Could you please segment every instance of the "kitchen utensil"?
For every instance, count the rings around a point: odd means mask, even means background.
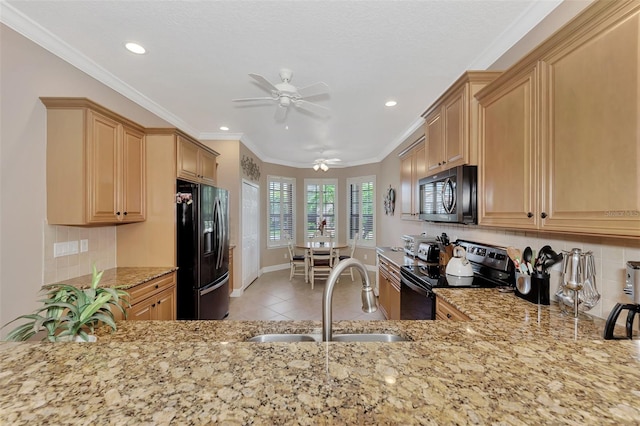
[[[530,276],[533,271],[533,267],[531,263],[532,258],[533,256],[533,252],[531,248],[532,247],[527,246],[524,251],[522,255],[522,260],[524,265],[525,265],[527,270],[525,272],[529,274]]]
[[[563,278],[556,295],[560,305],[561,310],[566,313],[568,306],[573,306],[573,315],[577,318],[579,312],[587,311],[595,306],[600,299],[600,295],[597,289],[596,280],[595,264],[592,252],[582,252],[579,248],[574,248],[569,252],[563,251]]]
[[[466,257],[466,252],[464,248],[460,246],[456,246],[453,250],[453,256],[449,261],[446,268],[446,274],[458,277],[474,277],[473,269],[471,264]]]
[[[531,275],[527,274],[517,273],[516,276],[516,288],[519,293],[523,295],[528,295],[531,290]]]
[[[519,250],[511,246],[510,246],[508,247],[507,248],[507,254],[509,257],[513,262],[516,269],[516,270],[520,271],[520,259]]]

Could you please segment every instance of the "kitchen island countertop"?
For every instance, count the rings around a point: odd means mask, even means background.
[[[372,424],[632,424],[640,423],[640,341],[602,341],[599,320],[578,321],[562,316],[555,306],[538,306],[493,289],[438,290],[439,294],[467,314],[473,321],[334,321],[334,332],[386,332],[404,335],[412,341],[396,343],[248,343],[243,340],[256,334],[286,332],[320,332],[319,321],[219,321],[121,322],[117,333],[101,335],[95,344],[56,343],[0,343],[0,423],[13,424],[55,423],[60,424],[114,423],[121,424]]]

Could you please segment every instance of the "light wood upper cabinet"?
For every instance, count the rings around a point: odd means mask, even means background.
[[[84,98],[40,98],[47,108],[47,218],[49,224],[76,225],[112,224],[145,221],[146,200],[145,143],[144,128]]]
[[[536,172],[537,168],[536,149],[534,136],[536,103],[534,94],[536,90],[535,68],[525,71],[492,90],[490,94],[482,98],[483,133],[480,139],[480,148],[478,177],[479,185],[478,210],[479,224],[533,229],[537,227],[539,216],[535,214],[538,193]]]
[[[430,107],[421,115],[425,118],[426,154],[426,175],[432,175],[459,165],[472,164],[477,165],[479,113],[479,107],[474,95],[501,73],[492,71],[469,71],[464,74]]]
[[[562,232],[640,237],[640,138],[638,115],[640,108],[640,63],[636,60],[640,55],[640,2],[597,2],[477,95],[482,106],[483,126],[479,197],[480,212],[479,223],[483,225],[545,230]]]
[[[419,191],[418,182],[420,178],[425,177],[426,173],[426,150],[424,138],[419,138],[401,157],[401,218],[407,220],[419,220]]]
[[[216,183],[217,162],[217,153],[194,140],[186,138],[180,134],[177,138],[177,177],[188,180],[213,185]]]

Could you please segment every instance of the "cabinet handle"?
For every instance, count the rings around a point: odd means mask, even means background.
[[[527,215],[528,218],[532,218],[533,217],[533,213],[532,212],[528,212]]]
[[[443,161],[442,163],[443,165],[446,164],[446,161]]]
[[[155,303],[151,305],[151,307],[155,307]]]
[[[541,218],[543,218],[543,219],[547,217],[547,214],[544,212],[541,213]]]
[[[157,303],[159,305],[161,303],[160,299]]]
[[[121,214],[118,210],[118,212],[116,212],[116,215],[119,216]]]
[[[127,214],[126,210],[124,213],[125,217]]]
[[[439,162],[438,165],[440,166],[444,163],[441,162]]]
[[[446,315],[448,319],[451,319],[452,317],[453,316],[449,313],[446,314]]]
[[[158,289],[159,287],[159,286],[157,283],[155,286],[155,289]]]

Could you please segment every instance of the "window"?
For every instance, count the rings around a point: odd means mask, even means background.
[[[375,232],[375,176],[367,176],[348,179],[347,184],[348,221],[347,230],[348,234],[347,238],[350,243],[358,232],[359,238],[358,245],[374,247],[376,245]]]
[[[267,243],[268,247],[276,247],[286,245],[289,239],[295,240],[295,179],[282,177],[268,176],[268,236]]]
[[[319,231],[319,227],[323,220],[327,222],[323,231],[323,235],[329,235],[338,238],[337,231],[337,179],[305,179],[305,216],[306,220],[305,229],[305,241],[314,236]]]

